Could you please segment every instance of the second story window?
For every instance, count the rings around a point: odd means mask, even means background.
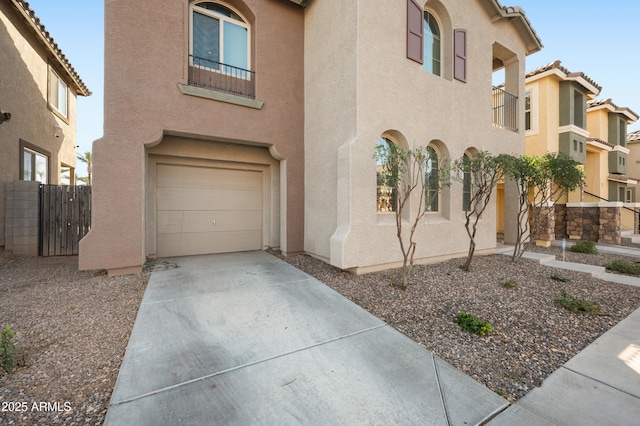
[[[55,109],[59,113],[63,116],[67,117],[68,86],[67,85],[52,68],[49,68],[49,84],[48,91],[49,105]]]
[[[531,91],[527,91],[525,94],[525,130],[531,130]]]
[[[193,5],[192,14],[191,53],[195,61],[203,60],[207,62],[209,67],[217,70],[226,71],[222,66],[226,65],[248,70],[250,65],[249,60],[249,27],[243,18],[237,13],[227,7],[215,2],[200,2]]]
[[[251,70],[250,27],[246,19],[237,12],[219,2],[197,2],[191,5],[191,26],[189,50],[189,84],[245,97],[254,98],[254,74]]]
[[[424,52],[423,70],[439,76],[441,75],[441,38],[439,26],[434,16],[430,12],[426,11],[424,13],[424,40],[423,44]]]

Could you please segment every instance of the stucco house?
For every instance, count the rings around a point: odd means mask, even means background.
[[[0,0],[0,210],[0,244],[17,253],[37,253],[37,247],[33,247],[31,235],[24,235],[26,229],[32,230],[37,229],[37,213],[28,217],[14,216],[14,205],[6,191],[6,187],[20,186],[22,182],[36,181],[47,184],[73,184],[76,161],[76,101],[78,96],[89,96],[91,92],[25,0]],[[18,201],[15,206],[17,212],[20,206]],[[7,220],[16,221],[8,225]]]
[[[628,173],[629,156],[630,151],[627,145],[627,126],[638,120],[638,115],[628,107],[619,107],[610,99],[597,99],[587,102],[587,123],[590,136],[588,142],[592,145],[598,145],[607,147],[605,155],[601,155],[599,163],[593,162],[593,166],[588,160],[587,169],[600,170],[599,179],[586,182],[585,190],[592,194],[594,189],[596,196],[609,201],[635,202],[635,187],[638,175]]]
[[[525,57],[543,47],[523,11],[492,0],[365,1],[320,0],[126,1],[116,0],[105,3],[105,125],[103,138],[94,143],[92,231],[80,242],[80,268],[107,268],[110,274],[138,272],[147,258],[274,248],[287,253],[306,252],[347,271],[362,272],[394,266],[401,260],[393,215],[380,200],[373,151],[378,144],[429,145],[438,157],[457,158],[480,151],[524,153],[524,111]],[[442,191],[418,231],[417,261],[437,260],[466,253],[468,241],[464,227],[463,185],[456,183]],[[488,210],[478,240],[478,251],[490,251],[496,248],[496,208]],[[504,101],[494,106],[493,71],[504,68],[505,84],[499,91]],[[516,221],[509,208],[511,192],[503,190],[503,222]]]
[[[637,181],[625,173],[629,150],[626,146],[626,125],[636,121],[639,117],[628,108],[617,107],[610,99],[600,100],[596,98],[603,88],[582,72],[570,72],[559,60],[530,71],[526,76],[525,95],[526,154],[540,156],[549,153],[561,152],[569,155],[584,166],[585,182],[583,187],[556,201],[549,220],[550,226],[539,236],[538,245],[549,245],[551,240],[563,238],[587,239],[619,244],[623,228],[634,229],[633,208],[622,204],[635,202],[635,192],[632,187]],[[616,219],[608,220],[610,214]],[[606,222],[608,226],[599,226]]]

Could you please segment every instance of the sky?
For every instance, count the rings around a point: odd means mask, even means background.
[[[619,107],[628,107],[640,115],[640,63],[637,52],[640,47],[640,31],[637,24],[640,13],[640,1],[631,0],[501,0],[501,4],[508,6],[520,6],[526,13],[544,46],[543,50],[527,57],[527,71],[560,59],[563,65],[572,72],[583,72],[604,88],[598,98],[604,99],[611,98]],[[90,97],[78,97],[77,152],[91,151],[92,142],[103,135],[104,10],[104,0],[29,0],[29,4],[58,44],[82,79],[93,93]],[[78,162],[78,174],[86,177],[86,169]],[[629,126],[628,131],[640,130],[640,121]]]

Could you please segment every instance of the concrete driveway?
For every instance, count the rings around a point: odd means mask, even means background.
[[[296,424],[327,425],[347,424],[468,425],[481,423],[506,407],[507,401],[437,357],[380,320],[318,281],[266,252],[247,252],[168,259],[177,268],[153,271],[139,310],[108,410],[105,425],[259,424],[280,425]]]

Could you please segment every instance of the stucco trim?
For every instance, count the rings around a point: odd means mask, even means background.
[[[191,96],[214,100],[248,107],[256,109],[262,109],[265,101],[256,100],[221,92],[211,90],[179,83],[178,86],[183,94]]]
[[[575,125],[571,124],[571,125],[560,126],[558,129],[558,133],[560,134],[567,133],[572,133],[588,138],[590,137],[590,133],[585,129],[579,127]]]

